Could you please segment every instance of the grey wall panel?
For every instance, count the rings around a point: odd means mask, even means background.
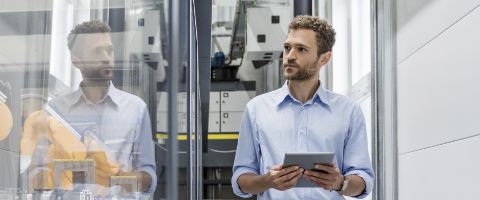
[[[480,70],[478,66],[480,59],[478,48],[480,31],[480,7],[455,25],[424,47],[414,55],[398,66],[398,135],[399,152],[403,153],[450,141],[480,133],[480,126],[478,122],[480,110],[480,88],[478,90]],[[398,43],[407,42],[399,40]]]
[[[480,157],[473,152],[480,146],[480,136],[467,139],[403,155],[399,156],[399,200],[441,200],[464,199],[478,199],[478,179],[480,179]]]
[[[19,168],[19,153],[7,151],[0,149],[0,159],[2,163],[1,165],[0,163],[0,189],[9,188],[16,188],[18,184]]]
[[[9,0],[0,0],[0,12],[4,12],[23,11],[38,11],[51,10],[53,6],[53,0],[33,0],[35,1],[29,0],[17,0],[13,1]]]
[[[420,48],[439,34],[464,16],[474,8],[480,4],[480,0],[464,0],[460,1],[444,0],[412,0],[408,1],[396,1],[397,7],[397,36],[398,40],[397,47],[397,61],[401,62],[416,50]]]
[[[2,27],[0,30],[0,35],[26,35],[51,34],[51,25],[52,11],[30,11],[28,12],[0,12],[0,27]]]
[[[20,36],[0,36],[0,44],[2,44],[0,47],[0,64],[2,67],[11,68],[25,69],[25,67],[29,67],[25,64],[41,64],[48,63],[50,59],[50,45],[51,41],[49,35],[24,35]],[[1,67],[0,71],[4,71]]]

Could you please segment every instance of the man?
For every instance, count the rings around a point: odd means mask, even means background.
[[[368,156],[367,139],[364,118],[359,106],[349,99],[322,88],[319,79],[319,70],[330,61],[332,47],[335,41],[335,31],[330,25],[316,17],[308,16],[297,16],[290,24],[287,38],[284,43],[283,62],[283,75],[287,81],[282,88],[256,97],[247,104],[242,120],[233,171],[232,186],[236,195],[246,198],[258,193],[258,199],[343,199],[343,195],[361,198],[365,197],[372,190],[374,173]],[[303,169],[296,166],[287,167],[281,166],[286,152],[335,152],[334,164],[316,164],[313,169]],[[294,188],[301,177],[319,186],[315,188]]]
[[[68,36],[68,46],[70,50],[73,65],[80,70],[83,79],[78,90],[50,101],[46,106],[48,112],[40,112],[34,113],[27,120],[22,138],[22,154],[33,154],[37,137],[43,136],[50,141],[46,161],[48,168],[45,178],[38,180],[36,184],[47,189],[52,189],[54,177],[52,170],[55,159],[75,159],[79,160],[92,159],[95,164],[95,194],[100,195],[109,195],[110,177],[115,176],[123,176],[136,177],[140,191],[149,194],[153,193],[156,187],[157,178],[150,120],[146,104],[138,97],[115,88],[112,82],[114,65],[114,55],[110,26],[100,21],[90,21],[77,25]],[[73,189],[72,182],[76,179],[82,179],[81,173],[62,174],[60,189]]]

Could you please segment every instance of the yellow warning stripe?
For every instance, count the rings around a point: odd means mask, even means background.
[[[209,133],[208,136],[208,140],[235,140],[239,138],[239,137],[238,133]],[[157,139],[168,139],[168,134],[164,133],[157,133],[156,136]],[[183,141],[183,140],[187,140],[187,135],[185,134],[179,134],[177,137],[177,139]]]
[[[235,140],[239,138],[239,134],[235,133],[231,134],[208,134],[208,139],[211,140]]]

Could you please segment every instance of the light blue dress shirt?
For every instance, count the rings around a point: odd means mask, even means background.
[[[285,152],[335,152],[335,164],[340,170],[343,175],[355,174],[363,178],[366,184],[366,190],[356,198],[363,198],[372,190],[374,175],[369,156],[367,144],[367,136],[363,114],[359,106],[350,99],[319,87],[312,99],[303,104],[292,96],[286,82],[282,88],[256,97],[247,104],[241,123],[240,132],[235,159],[233,167],[232,185],[234,193],[241,197],[247,198],[253,195],[241,191],[237,182],[239,176],[246,173],[261,175],[266,174],[273,165],[282,164]],[[258,199],[287,199],[291,200],[298,199],[332,200],[345,199],[335,191],[330,191],[319,188],[294,188],[284,191],[280,191],[272,188],[258,195]]]
[[[96,137],[109,151],[113,153],[115,161],[120,165],[120,169],[127,172],[133,170],[146,172],[151,176],[152,180],[151,186],[147,192],[152,194],[155,190],[157,181],[154,148],[154,144],[152,138],[151,123],[147,107],[143,100],[136,96],[117,89],[110,83],[107,94],[102,100],[95,104],[89,101],[84,95],[83,91],[79,89],[69,94],[53,99],[47,103],[62,119],[74,129],[81,139],[88,133]]]

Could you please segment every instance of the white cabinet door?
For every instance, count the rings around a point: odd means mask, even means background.
[[[221,112],[221,132],[239,132],[240,127],[240,123],[243,112]]]
[[[224,112],[243,112],[246,105],[253,97],[255,97],[256,92],[254,91],[223,91],[225,92],[221,92],[221,111]]]

